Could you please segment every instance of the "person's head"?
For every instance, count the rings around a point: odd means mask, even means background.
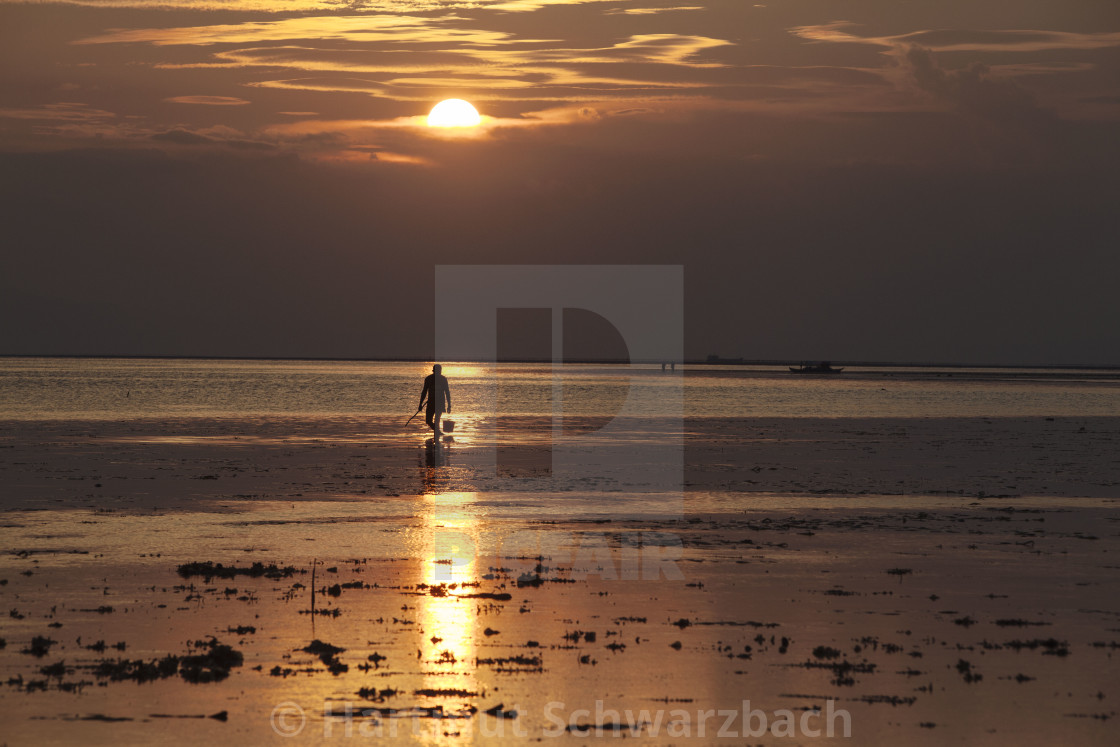
[[[443,367],[439,364],[435,364],[432,369],[433,373],[437,375],[441,374],[442,368]]]

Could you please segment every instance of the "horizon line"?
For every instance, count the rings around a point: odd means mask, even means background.
[[[432,362],[434,357],[381,357],[229,355],[143,354],[83,354],[61,353],[46,354],[0,353],[0,359],[31,359],[42,358],[69,359],[176,360],[346,362]],[[840,366],[906,368],[988,368],[1035,369],[1120,370],[1120,364],[1066,363],[973,363],[928,361],[922,362],[876,361],[831,359],[830,363]],[[723,358],[711,356],[707,358],[688,358],[677,360],[581,359],[560,361],[571,364],[627,365],[635,364],[656,365],[663,363],[696,366],[726,365],[731,366],[778,366],[801,365],[807,362],[820,362],[816,359],[763,359]],[[499,363],[532,364],[553,363],[552,359],[528,359],[491,360],[483,359],[463,359],[457,363]]]

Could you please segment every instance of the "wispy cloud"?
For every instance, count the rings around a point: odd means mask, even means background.
[[[936,101],[962,111],[1004,121],[1010,127],[1017,115],[1027,122],[1051,121],[1056,117],[1098,116],[1079,93],[1098,88],[1115,71],[1115,63],[1101,55],[1114,55],[1110,50],[1120,47],[1120,31],[1100,32],[1073,32],[1057,30],[1005,29],[928,29],[888,35],[861,35],[859,25],[846,21],[796,27],[788,30],[793,36],[819,44],[879,48],[886,61],[877,70],[901,92],[924,94],[926,102]],[[1071,81],[1063,86],[1039,86],[1036,91],[1028,87],[1031,77],[1064,75]],[[907,109],[922,106],[922,95],[910,100],[900,99],[895,103]]]
[[[177,45],[204,46],[223,44],[255,44],[269,42],[314,41],[384,42],[395,48],[404,48],[409,44],[449,44],[473,47],[487,47],[516,42],[511,34],[456,26],[463,18],[451,15],[437,17],[371,14],[342,16],[332,15],[287,18],[279,20],[200,26],[133,29],[120,29],[75,41],[80,45],[130,43],[141,43],[163,46]]]
[[[482,7],[507,12],[529,12],[552,6],[571,5],[578,5],[592,3],[614,2],[618,0],[496,0],[498,1],[485,3]]]
[[[184,126],[160,127],[147,123],[136,117],[122,117],[116,113],[78,103],[62,102],[29,108],[0,108],[0,119],[21,120],[31,128],[31,132],[41,135],[47,134],[64,141],[83,141],[93,139],[103,142],[130,143],[156,142],[179,146],[217,146],[248,150],[274,150],[276,145],[226,125],[215,125],[203,128],[189,128]]]
[[[117,115],[112,112],[91,107],[83,103],[65,102],[60,102],[29,108],[0,108],[0,118],[57,122],[93,122],[114,119]]]
[[[246,105],[251,102],[241,98],[226,96],[202,95],[183,95],[171,97],[164,99],[166,102],[194,105],[217,106],[233,106]]]
[[[680,12],[703,10],[703,6],[677,6],[675,7],[637,7],[617,8],[604,11],[608,15],[653,15]]]
[[[241,150],[258,151],[272,151],[277,149],[275,144],[252,138],[237,130],[226,126],[219,125],[213,127],[197,130],[190,130],[182,127],[154,133],[148,136],[151,140],[183,146],[223,146]]]
[[[1036,52],[1054,50],[1078,50],[1097,49],[1120,46],[1120,32],[1091,33],[1035,30],[921,30],[898,35],[864,36],[851,32],[860,25],[845,21],[834,21],[826,24],[801,26],[790,29],[791,33],[803,39],[820,42],[866,44],[890,48],[897,48],[916,45],[938,52]]]
[[[457,16],[419,17],[374,15],[297,18],[195,27],[116,30],[76,42],[85,45],[140,44],[205,48],[206,56],[195,61],[155,63],[161,69],[256,69],[297,71],[316,75],[251,81],[246,84],[264,88],[364,94],[399,101],[428,101],[435,91],[451,90],[483,100],[587,100],[589,93],[595,97],[693,90],[724,83],[706,79],[707,72],[727,67],[726,63],[707,58],[708,51],[733,44],[728,40],[692,34],[634,34],[605,46],[578,47],[555,40],[525,37],[509,32],[481,28]],[[175,97],[183,103],[219,103],[200,97]]]
[[[321,12],[337,12],[340,8],[339,0],[0,0],[0,5],[10,4],[31,5],[64,5],[105,9],[133,9],[149,11],[234,12],[264,13],[269,14]],[[349,0],[344,6],[349,10],[374,9],[382,11],[393,10],[401,13],[481,7],[487,3],[468,0],[388,0]]]

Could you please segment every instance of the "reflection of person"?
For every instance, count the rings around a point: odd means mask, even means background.
[[[445,412],[451,413],[451,402],[448,381],[441,373],[442,368],[440,364],[434,364],[433,373],[425,378],[418,409],[424,408],[427,399],[426,424],[431,427],[435,436],[441,435],[440,424],[441,415]]]
[[[427,495],[443,493],[449,489],[450,479],[446,467],[450,465],[452,448],[450,443],[444,444],[437,438],[428,438],[420,459],[420,463],[422,467],[422,493]]]

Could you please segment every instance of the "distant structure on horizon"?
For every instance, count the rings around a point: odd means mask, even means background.
[[[816,364],[803,362],[798,366],[788,365],[789,371],[798,374],[837,374],[843,371],[844,367],[833,367],[829,361],[822,361]],[[749,360],[742,358],[724,358],[716,354],[709,354],[706,359],[706,363],[710,365],[780,365],[784,362],[778,361]]]
[[[837,374],[842,372],[844,368],[833,368],[829,361],[824,361],[816,365],[809,365],[802,363],[799,367],[789,366],[790,372],[797,374]]]

